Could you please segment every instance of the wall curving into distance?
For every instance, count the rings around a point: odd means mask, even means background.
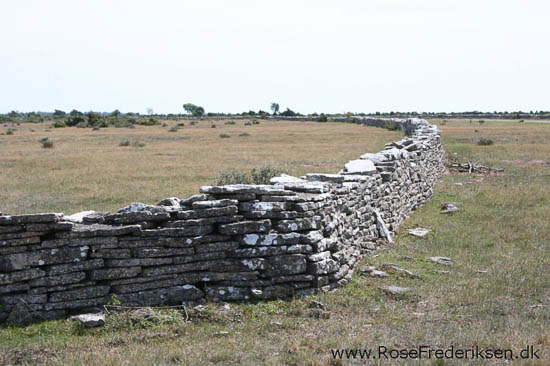
[[[272,185],[202,186],[199,194],[185,199],[168,198],[153,206],[135,203],[120,210],[117,214],[89,212],[68,216],[53,213],[10,216],[0,216],[0,321],[15,320],[23,314],[44,318],[60,317],[68,312],[103,305],[115,295],[125,305],[146,305],[178,304],[205,299],[221,301],[282,298],[328,290],[348,283],[360,255],[374,249],[379,238],[391,241],[391,234],[410,213],[431,197],[435,183],[444,171],[444,154],[438,129],[422,119],[380,119],[356,117],[354,123],[403,130],[407,136],[401,140],[387,144],[385,151],[369,153],[347,163],[339,174],[311,174],[298,178],[283,175],[272,179]]]

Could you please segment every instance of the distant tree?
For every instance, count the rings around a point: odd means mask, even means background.
[[[271,104],[270,109],[272,110],[273,114],[273,115],[277,115],[279,111],[279,104],[274,102],[274,103]]]
[[[155,111],[151,108],[147,108],[146,110],[148,115],[152,115],[154,112]]]
[[[12,111],[8,113],[8,117],[13,118],[17,117],[19,114],[19,113],[15,111]]]
[[[114,117],[119,117],[121,114],[121,112],[118,109],[114,110],[112,113],[111,111],[111,116]]]
[[[60,110],[58,110],[56,109],[53,114],[54,117],[63,117],[67,114],[64,111]]]
[[[69,114],[71,115],[69,116],[82,116],[83,114],[83,113],[77,110],[73,109]]]
[[[293,111],[287,107],[287,109],[283,112],[280,113],[281,116],[291,117],[296,116],[300,115],[299,114]]]
[[[195,105],[191,103],[182,104],[185,111],[195,117],[201,117],[204,115],[205,111],[203,107]]]

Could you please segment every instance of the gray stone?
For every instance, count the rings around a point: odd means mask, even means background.
[[[369,275],[373,277],[384,278],[389,276],[386,272],[374,269],[375,270],[370,271],[369,274]]]
[[[104,267],[104,259],[94,259],[90,260],[82,261],[77,263],[65,264],[50,266],[47,270],[48,276],[54,276],[66,273],[95,269],[99,268]]]
[[[82,314],[74,316],[71,317],[71,320],[77,321],[79,322],[84,326],[88,328],[103,326],[105,323],[105,314],[101,313],[90,313],[88,314]]]
[[[193,210],[194,209],[203,209],[221,207],[233,206],[238,205],[238,201],[237,200],[227,199],[222,199],[220,200],[213,200],[197,201],[192,203]]]
[[[352,160],[345,164],[344,170],[343,174],[351,174],[368,175],[375,174],[377,171],[376,167],[373,161],[369,160],[361,159],[356,160]]]
[[[246,234],[240,237],[239,238],[241,244],[248,246],[254,246],[258,245],[262,246],[275,245],[289,245],[296,244],[300,243],[301,235],[297,233],[279,234],[274,233],[272,234],[260,234],[252,233],[250,234]],[[303,243],[308,244],[307,241]]]
[[[239,210],[244,212],[249,211],[285,211],[291,209],[291,204],[284,202],[244,202],[239,204]]]
[[[87,210],[89,211],[82,211],[69,216],[65,216],[64,219],[65,220],[77,223],[82,223],[84,217],[97,213],[96,212],[92,210]]]
[[[75,283],[79,282],[87,278],[85,272],[71,272],[71,273],[54,276],[50,276],[34,279],[29,282],[29,285],[34,287],[45,286],[57,286]]]
[[[0,273],[0,285],[4,285],[19,282],[36,278],[43,277],[46,273],[46,272],[36,268],[32,268],[27,270],[17,271],[9,273]]]
[[[49,298],[49,302],[60,302],[74,300],[91,298],[95,298],[104,296],[108,294],[111,286],[93,286],[91,287],[79,288],[79,289],[61,292],[54,292],[50,294]]]
[[[407,232],[411,235],[418,237],[423,237],[427,235],[430,231],[429,229],[421,228],[413,228],[415,229],[411,229]]]
[[[179,211],[177,214],[177,218],[181,220],[195,219],[208,217],[219,216],[228,216],[235,215],[239,212],[237,206],[227,206],[225,207],[219,207],[203,209],[195,210]]]
[[[453,262],[451,258],[443,257],[435,256],[437,257],[430,257],[430,261],[435,262],[433,263],[441,264],[449,266],[453,266]]]
[[[278,176],[271,178],[270,181],[271,184],[276,184],[295,183],[302,183],[306,182],[306,180],[292,176],[283,173]]]
[[[306,174],[306,180],[312,182],[317,181],[335,183],[343,183],[345,178],[345,176],[337,174],[328,174],[312,173],[308,173],[310,174]]]
[[[204,186],[200,187],[200,193],[219,194],[232,194],[251,193],[258,194],[281,195],[293,195],[294,193],[290,191],[284,190],[282,185],[256,185],[234,184],[236,185],[212,186]]]
[[[90,280],[111,280],[115,279],[124,278],[135,277],[141,273],[141,267],[130,267],[128,268],[112,268],[92,270],[89,275]]]
[[[180,199],[176,197],[169,197],[162,200],[157,203],[157,206],[178,207],[180,207]]]
[[[383,286],[377,287],[383,292],[390,295],[397,296],[403,295],[411,292],[411,289],[397,286],[389,285],[385,285]]]
[[[441,209],[440,213],[444,214],[448,213],[452,213],[458,211],[459,209],[456,203],[444,203],[441,208]]]
[[[258,221],[243,221],[235,223],[220,225],[218,229],[221,234],[232,235],[238,234],[257,233],[263,233],[268,232],[271,228],[271,224],[270,220],[262,220]]]
[[[43,213],[39,214],[16,215],[10,216],[0,216],[0,225],[13,225],[35,223],[54,223],[59,221],[63,218],[63,214],[59,213]]]
[[[300,254],[294,254],[292,255],[283,255],[270,257],[266,258],[266,262],[265,269],[263,272],[266,276],[270,277],[303,273],[307,270],[307,264],[305,256]]]

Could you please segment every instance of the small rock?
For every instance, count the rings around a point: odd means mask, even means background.
[[[455,212],[459,210],[456,203],[444,203],[441,208],[440,214],[441,213],[443,214]]]
[[[217,336],[225,336],[229,334],[229,332],[227,331],[218,331],[220,332],[216,332],[212,335]]]
[[[382,286],[378,287],[380,290],[388,294],[392,295],[396,295],[396,296],[405,294],[411,292],[411,289],[392,285],[388,286]]]
[[[477,270],[477,273],[482,274],[486,274],[489,272],[486,270]]]
[[[153,310],[149,307],[143,307],[145,308],[140,308],[130,312],[130,318],[135,319],[133,320],[147,319],[151,318],[154,314]]]
[[[392,263],[384,263],[382,266],[382,268],[399,273],[405,274],[411,278],[415,278],[416,279],[420,277],[411,271],[406,269],[401,268],[397,266]]]
[[[433,272],[437,273],[442,274],[449,274],[452,272],[445,270],[436,270]]]
[[[452,260],[451,258],[443,257],[430,257],[430,259],[432,262],[444,265],[452,266],[453,264]]]
[[[370,272],[370,276],[374,277],[383,278],[390,276],[386,273],[386,272],[378,270],[374,270]]]
[[[423,237],[427,235],[431,230],[430,229],[420,228],[413,228],[415,229],[411,229],[407,232],[411,235],[418,237]]]
[[[309,308],[315,308],[325,310],[327,310],[327,308],[325,304],[321,302],[316,300],[312,300],[308,305]]]
[[[271,324],[269,325],[276,327],[282,327],[282,323],[273,321],[269,323]]]
[[[157,205],[158,206],[180,207],[180,199],[176,197],[168,197],[158,202]]]
[[[89,328],[101,326],[105,324],[105,314],[101,313],[91,313],[89,314],[83,314],[74,316],[69,319],[74,320],[76,320],[83,324],[84,326]]]
[[[86,211],[82,211],[69,216],[65,216],[64,219],[68,221],[79,223],[81,223],[82,222],[84,217],[91,215],[96,213],[96,211],[90,210]]]
[[[358,270],[362,273],[370,273],[375,270],[375,267],[373,266],[363,266]]]

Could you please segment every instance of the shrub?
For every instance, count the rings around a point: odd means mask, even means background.
[[[328,120],[327,116],[323,113],[322,112],[318,118],[318,122],[327,122]]]
[[[399,125],[393,121],[386,121],[385,123],[385,127],[386,129],[394,131],[399,129]]]
[[[65,128],[67,126],[65,122],[63,121],[57,120],[59,121],[56,121],[53,125],[54,128]]]
[[[54,145],[53,141],[49,140],[50,139],[46,137],[39,140],[40,145],[41,143],[42,148],[53,148],[54,146]]]
[[[177,126],[180,127],[184,127],[185,125],[185,123],[181,122],[182,123],[177,123]]]
[[[193,126],[196,125],[197,122],[195,121],[191,121],[190,124],[191,125]]]
[[[167,123],[163,122],[165,123],[162,123],[162,127],[167,127],[168,126]]]
[[[252,120],[252,124],[257,125],[261,124],[260,123],[258,120],[254,119]]]
[[[173,126],[167,131],[172,132],[177,132],[179,129],[179,127],[177,126]]]
[[[66,124],[68,126],[75,126],[79,124],[80,123],[85,122],[85,118],[83,116],[79,115],[72,115],[67,119]]]
[[[212,128],[216,128],[216,124],[212,124],[211,127]]]
[[[493,145],[494,143],[494,141],[490,139],[486,138],[480,138],[480,139],[477,144],[481,146],[486,146]]]
[[[485,121],[484,120],[480,120],[477,122],[481,125],[485,123]]]
[[[282,173],[280,169],[274,167],[268,166],[264,166],[262,167],[255,167],[251,169],[249,173],[242,172],[234,170],[223,171],[219,173],[217,180],[215,182],[216,185],[239,184],[270,184],[269,181],[272,178]]]
[[[250,136],[250,134],[246,132],[242,132],[244,133],[240,133],[239,136]]]
[[[270,179],[282,173],[280,169],[274,167],[268,166],[265,166],[257,168],[255,167],[251,169],[250,173],[252,180],[253,184],[270,184]]]
[[[158,125],[160,124],[160,121],[153,117],[151,117],[144,119],[140,119],[135,122],[136,124],[141,125],[149,126]]]
[[[136,140],[136,142],[135,140],[132,144],[133,147],[144,147],[145,145],[145,143],[141,142]]]
[[[234,125],[237,123],[234,121],[228,121],[224,123],[227,125]]]
[[[230,170],[228,171],[224,171],[220,172],[216,181],[215,185],[242,184],[251,184],[251,180],[250,176],[246,173],[241,172],[234,170]]]
[[[130,146],[130,141],[128,140],[122,140],[119,144],[119,146],[125,147]]]
[[[16,129],[10,128],[9,127],[6,133],[6,135],[13,135],[15,130]]]
[[[248,121],[243,124],[246,126],[251,126],[252,124],[252,122],[250,121]]]
[[[227,134],[223,133],[218,136],[221,138],[230,138],[231,136]]]
[[[96,131],[100,130],[100,127],[94,127],[93,126],[92,131]]]

